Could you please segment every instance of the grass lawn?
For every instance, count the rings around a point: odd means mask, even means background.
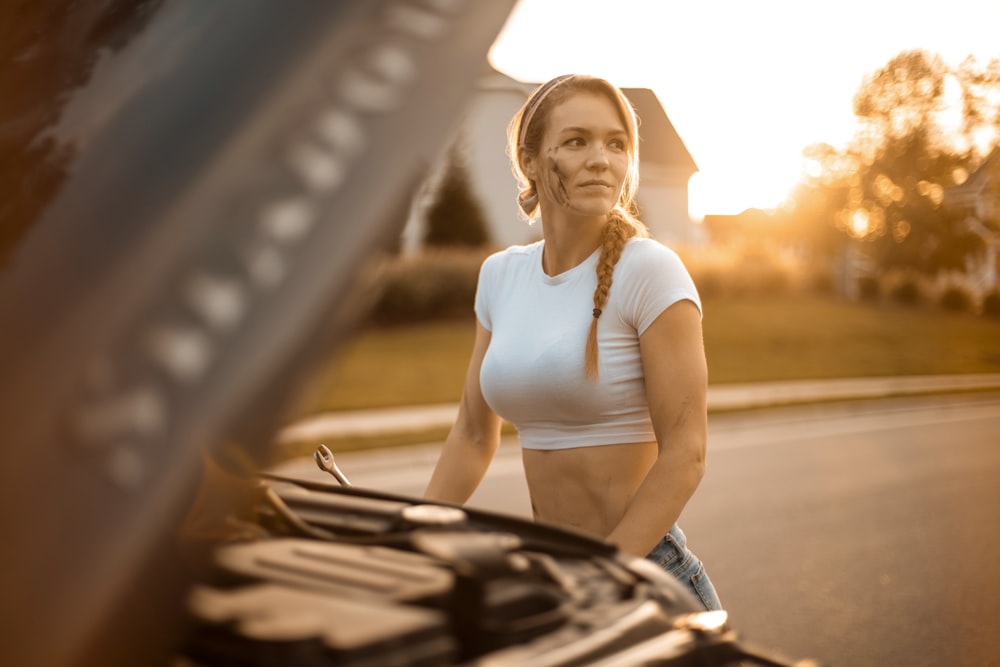
[[[783,295],[772,297],[733,297],[705,300],[704,334],[711,384],[780,380],[899,375],[1000,372],[1000,320],[946,311],[936,307],[847,302],[833,297]],[[297,412],[304,415],[318,412],[458,401],[474,336],[474,321],[460,320],[387,328],[367,328],[345,343],[313,379]]]
[[[769,299],[764,296],[705,303],[704,336],[712,384],[777,380],[966,373],[1000,372],[1000,319],[948,311],[932,306],[905,306],[894,304],[856,303],[831,297],[793,296]]]

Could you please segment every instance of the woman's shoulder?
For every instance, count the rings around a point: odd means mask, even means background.
[[[513,263],[517,263],[535,256],[540,251],[542,242],[540,241],[534,243],[523,245],[513,245],[493,253],[488,256],[483,263],[484,268],[488,266],[491,267],[502,266],[506,267]]]
[[[613,291],[620,284],[623,312],[632,313],[637,331],[643,332],[661,312],[679,300],[688,298],[701,310],[701,303],[693,279],[678,254],[672,249],[653,239],[637,238],[627,242],[618,266],[621,267],[620,282],[617,278],[612,284]]]
[[[652,268],[659,266],[683,267],[683,262],[676,252],[656,239],[650,238],[635,237],[628,240],[623,250],[622,257],[623,266],[630,266],[640,271],[647,267]]]

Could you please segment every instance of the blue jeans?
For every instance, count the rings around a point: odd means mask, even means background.
[[[646,558],[659,566],[678,580],[705,606],[706,610],[721,610],[722,606],[716,591],[701,562],[686,546],[686,537],[680,528],[675,524],[667,534],[651,551]]]

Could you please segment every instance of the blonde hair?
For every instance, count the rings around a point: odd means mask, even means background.
[[[592,379],[599,377],[597,331],[599,318],[607,302],[614,270],[628,239],[635,237],[650,237],[648,229],[637,217],[636,194],[638,186],[638,119],[630,102],[620,89],[604,79],[586,75],[563,75],[539,86],[515,115],[508,127],[508,148],[512,169],[518,185],[517,201],[522,215],[529,220],[537,214],[539,205],[536,184],[523,172],[522,159],[525,155],[538,156],[549,116],[554,108],[572,96],[582,93],[600,94],[610,100],[617,110],[626,130],[628,164],[619,200],[610,212],[602,234],[602,245],[596,271],[598,281],[593,297],[593,314],[585,351],[586,373]]]

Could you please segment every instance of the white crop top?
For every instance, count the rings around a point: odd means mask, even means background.
[[[587,379],[585,369],[585,347],[592,316],[599,249],[581,264],[556,276],[547,276],[542,269],[543,242],[509,248],[490,256],[481,267],[475,305],[478,320],[492,335],[482,366],[479,380],[486,401],[496,413],[516,426],[524,448],[547,450],[656,440],[649,414],[638,337],[669,306],[685,298],[702,307],[689,272],[674,252],[655,240],[634,238],[628,241],[614,272],[608,299],[598,323],[599,379]]]

